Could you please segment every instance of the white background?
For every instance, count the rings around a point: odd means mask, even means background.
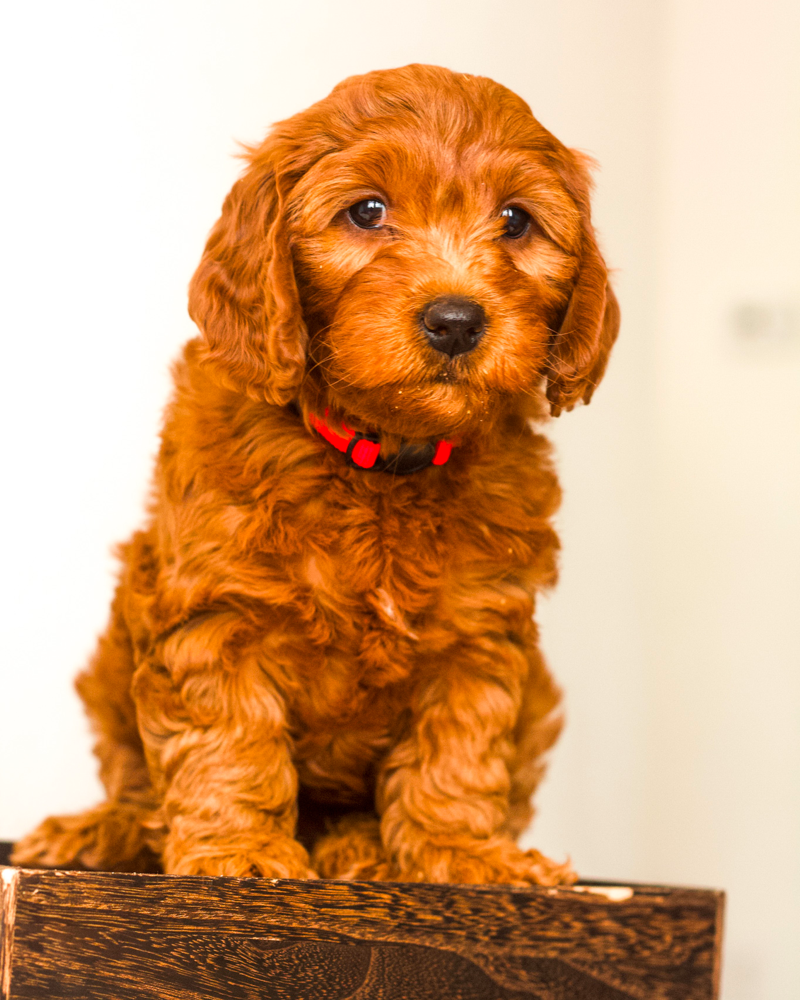
[[[100,798],[85,725],[71,682],[105,623],[114,570],[109,548],[138,525],[168,385],[168,362],[193,330],[185,312],[185,289],[222,200],[238,171],[235,140],[257,141],[268,124],[324,96],[341,77],[419,60],[495,77],[525,97],[548,129],[600,160],[595,216],[623,305],[623,330],[606,379],[592,405],[553,424],[566,496],[560,524],[564,544],[562,583],[540,612],[550,663],[566,690],[569,725],[556,753],[530,841],[596,877],[712,885],[729,891],[724,1000],[796,1000],[800,995],[800,272],[800,7],[795,0],[425,0],[278,4],[270,0],[73,0],[69,3],[27,1],[5,16],[3,70],[0,408],[3,546],[0,644],[0,837],[15,838],[48,813],[77,810]],[[764,322],[748,335],[734,319],[750,306]]]

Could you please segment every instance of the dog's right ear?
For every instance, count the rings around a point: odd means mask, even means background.
[[[295,280],[285,218],[286,201],[293,179],[280,173],[277,144],[268,140],[258,151],[251,151],[251,165],[225,199],[221,217],[210,234],[201,262],[189,286],[189,313],[206,340],[203,359],[224,385],[247,393],[252,398],[279,405],[287,404],[296,395],[305,366],[307,335]]]

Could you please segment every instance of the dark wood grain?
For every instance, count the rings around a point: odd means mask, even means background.
[[[629,899],[615,900],[594,892],[559,889],[211,878],[78,872],[16,870],[3,883],[7,896],[14,881],[13,943],[6,947],[8,978],[2,1000],[195,998],[199,1000],[272,999],[281,1000],[524,1000],[712,1000],[716,997],[723,894],[707,890],[635,885]]]

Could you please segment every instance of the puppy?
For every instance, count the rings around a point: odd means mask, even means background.
[[[591,225],[586,161],[546,132],[519,97],[488,79],[415,65],[347,79],[321,102],[277,126],[247,157],[247,169],[230,192],[190,287],[190,312],[200,331],[176,363],[147,523],[120,551],[122,568],[108,630],[77,685],[95,729],[106,802],[79,816],[50,818],[15,847],[16,863],[232,876],[360,878],[470,883],[552,884],[573,879],[570,868],[515,845],[532,814],[530,800],[559,727],[559,693],[542,660],[532,615],[536,593],[555,582],[558,542],[550,523],[560,497],[547,443],[530,425],[592,396],[618,330],[618,311]],[[298,804],[335,815],[329,822],[298,826]]]

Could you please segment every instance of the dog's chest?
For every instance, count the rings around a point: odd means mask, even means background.
[[[330,718],[344,717],[355,704],[364,704],[370,692],[415,679],[464,634],[464,615],[471,617],[465,628],[471,635],[485,608],[493,607],[495,617],[512,611],[520,602],[529,608],[530,590],[524,583],[511,592],[509,575],[521,582],[539,542],[530,536],[521,549],[517,542],[526,535],[525,529],[509,523],[507,513],[503,524],[486,517],[486,511],[474,512],[457,497],[412,492],[412,484],[401,483],[396,493],[358,492],[343,496],[340,490],[312,501],[299,515],[305,543],[290,565],[296,615],[308,648],[303,660],[303,675],[309,689],[326,694],[313,702],[329,707]]]
[[[302,677],[290,710],[298,770],[303,784],[322,793],[326,788],[358,798],[365,794],[377,763],[402,734],[416,686],[439,673],[459,643],[475,635],[485,620],[487,629],[503,632],[508,616],[530,617],[532,580],[527,575],[542,545],[529,515],[522,525],[505,509],[502,517],[488,517],[491,505],[478,511],[454,498],[449,506],[439,497],[410,504],[408,489],[395,498],[388,495],[371,504],[358,497],[349,497],[349,505],[332,503],[329,496],[305,513],[305,548],[291,569],[303,600],[298,612],[308,647],[300,660]]]
[[[434,614],[450,568],[446,530],[438,517],[425,510],[394,509],[390,503],[373,502],[330,509],[307,531],[305,551],[299,556],[293,569],[303,597],[302,617],[308,622],[308,638],[325,649],[325,661],[340,660],[338,673],[348,663],[346,672],[357,674],[359,683],[379,687],[407,677],[424,641],[425,627]]]

